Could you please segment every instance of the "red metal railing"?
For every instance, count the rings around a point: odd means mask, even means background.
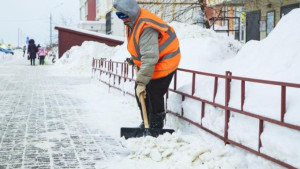
[[[261,136],[264,130],[264,122],[268,122],[276,125],[295,130],[300,131],[300,126],[285,122],[284,118],[286,110],[286,88],[300,88],[300,84],[288,83],[273,81],[233,76],[231,72],[228,71],[223,75],[208,73],[179,68],[174,75],[173,82],[173,87],[169,88],[166,98],[167,101],[169,97],[169,92],[171,92],[181,95],[183,101],[187,97],[202,102],[200,120],[200,122],[196,122],[184,116],[183,110],[181,107],[181,112],[173,112],[167,108],[167,112],[172,114],[196,126],[221,139],[227,144],[230,143],[274,162],[282,166],[292,169],[297,169],[294,166],[261,152],[262,143]],[[278,120],[249,112],[244,109],[246,90],[245,83],[250,83],[270,85],[280,86],[281,99],[280,114],[280,120]],[[235,112],[258,120],[258,148],[256,149],[250,148],[242,144],[228,138],[228,134],[230,115],[231,112]],[[123,90],[119,85],[123,78],[123,82],[130,81],[135,81],[133,67],[129,68],[128,64],[124,62],[115,62],[110,60],[100,59],[94,59],[92,71],[95,77],[97,71],[99,71],[99,75],[104,75],[108,78],[105,80],[99,80],[111,87],[112,87],[130,95],[134,96],[134,94]],[[223,136],[202,125],[202,121],[205,116],[205,108],[206,104],[225,110],[224,129]],[[200,98],[199,96],[195,96],[196,78],[198,75],[202,76],[214,78],[213,93],[212,92],[213,98],[211,102],[209,99]],[[240,88],[241,93],[240,100],[241,105],[239,109],[229,106],[231,85],[231,80],[239,81],[241,87]],[[181,72],[192,74],[192,88],[190,93],[181,91],[177,89],[178,81],[178,74]],[[217,103],[215,100],[218,92],[219,83],[219,79],[224,80],[225,84],[224,104]]]
[[[129,81],[129,82],[133,81],[134,82],[135,81],[134,76],[134,70],[132,66],[130,66],[125,62],[117,62],[109,60],[103,59],[93,59],[92,66],[92,72],[94,76],[96,75],[96,71],[99,71],[99,76],[104,75],[108,78],[106,80],[100,79],[98,80],[100,81],[108,85],[108,86],[118,90],[123,91],[124,94],[128,94],[132,96],[134,96],[134,92],[130,93],[132,92],[125,91],[121,88],[116,85],[121,83],[121,79],[123,79],[124,82]],[[110,81],[111,77],[113,77],[113,81],[112,82]]]

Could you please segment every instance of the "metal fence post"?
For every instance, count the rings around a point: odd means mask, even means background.
[[[245,98],[245,82],[243,79],[241,82],[241,111],[243,111],[243,109]]]
[[[286,86],[281,86],[281,122],[284,122],[284,117],[286,110]]]
[[[174,74],[174,90],[176,90],[177,86],[177,69]]]
[[[259,138],[258,142],[259,140],[258,147],[258,152],[260,152],[260,149],[262,145],[261,139],[261,135],[263,131],[264,121],[260,119],[259,122],[259,131],[258,140]]]
[[[213,99],[213,103],[215,103],[216,93],[217,95],[218,81],[218,77],[215,77],[214,82],[214,86]]]
[[[225,108],[226,106],[225,111],[225,117],[224,134],[224,141],[226,145],[228,142],[228,130],[229,126],[230,110],[229,112],[228,108],[230,97],[230,84],[231,80],[230,76],[233,74],[229,71],[226,71],[225,86]]]

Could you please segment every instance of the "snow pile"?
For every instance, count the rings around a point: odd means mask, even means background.
[[[241,43],[228,37],[224,37],[223,35],[218,34],[212,30],[204,29],[196,25],[191,25],[174,22],[171,25],[173,26],[180,42],[180,46],[182,57],[179,67],[182,68],[194,70],[199,70],[209,72],[216,72],[216,68],[222,63],[226,60],[236,55],[237,51],[242,47]],[[217,65],[212,68],[211,64]]]
[[[201,166],[203,168],[212,168],[227,167],[224,165],[224,161],[227,161],[231,163],[230,167],[238,167],[242,168],[244,165],[241,160],[242,159],[236,157],[227,155],[229,152],[227,148],[223,146],[218,147],[218,146],[210,144],[200,137],[191,135],[187,136],[183,136],[178,133],[171,135],[169,133],[157,138],[147,137],[144,139],[131,139],[128,141],[126,146],[133,152],[129,157],[131,159],[140,159],[149,158],[157,162],[164,161],[169,167],[171,166],[179,168],[192,168]],[[219,159],[222,158],[222,160]]]
[[[207,136],[203,136],[207,133],[197,133],[197,135],[182,135],[179,131],[171,135],[167,133],[157,138],[149,137],[128,140],[124,143],[126,147],[130,152],[130,155],[125,158],[117,158],[113,160],[102,161],[97,164],[98,168],[116,169],[127,168],[158,168],[191,169],[195,168],[199,169],[216,168],[249,168],[253,169],[258,168],[270,168],[277,169],[282,167],[272,164],[271,162],[265,161],[261,158],[243,151],[238,150],[229,145],[225,145],[219,140],[215,140]]]
[[[93,58],[109,58],[115,54],[119,47],[110,47],[104,44],[92,41],[84,41],[81,46],[74,46],[69,50],[63,54],[63,56],[59,59],[55,65],[56,65],[64,69],[69,73],[83,75],[81,74],[86,74],[90,75],[91,71],[92,62]]]
[[[27,56],[25,53],[24,58],[22,57],[23,55],[23,51],[21,50],[14,50],[14,55],[10,54],[6,54],[2,52],[0,52],[0,64],[4,65],[8,65],[12,63],[17,64],[25,64],[26,62],[26,60],[24,60]]]

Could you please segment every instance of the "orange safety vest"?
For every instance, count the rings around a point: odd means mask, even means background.
[[[179,46],[179,42],[175,33],[174,29],[166,23],[161,19],[149,11],[145,9],[141,8],[141,12],[139,17],[136,22],[134,27],[129,36],[129,29],[127,26],[127,36],[128,44],[127,48],[132,57],[134,64],[140,67],[141,65],[141,56],[139,48],[139,39],[144,29],[150,27],[156,29],[160,33],[158,41],[159,43],[159,59],[157,64],[156,64],[152,79],[155,79],[167,76],[168,75],[177,69],[180,59],[181,55]]]

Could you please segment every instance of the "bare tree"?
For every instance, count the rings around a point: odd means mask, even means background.
[[[208,8],[206,4],[203,3],[203,0],[198,0],[198,1],[201,11],[204,11],[202,13],[203,23],[206,29],[207,27],[209,29],[211,26],[208,19],[206,11],[207,7]]]
[[[143,7],[150,10],[154,13],[162,18],[166,21],[168,22],[175,21],[193,24],[199,24],[206,28],[210,28],[215,21],[214,20],[210,21],[207,15],[207,11],[210,10],[218,10],[213,8],[206,5],[205,0],[183,0],[179,1],[169,0],[163,0],[152,2],[148,0],[149,1],[145,0],[137,2]],[[223,14],[219,11],[215,11],[219,15]],[[217,9],[221,9],[223,8],[219,8]]]
[[[73,23],[71,16],[70,18],[66,18],[65,16],[61,15],[60,18],[60,22],[62,26],[71,26]]]
[[[181,0],[180,2],[172,0],[162,0],[154,2],[143,0],[145,1],[138,1],[139,4],[143,7],[147,9],[148,9],[168,22],[175,21],[189,23],[193,24],[194,23],[199,23],[199,17],[201,13],[201,9],[199,8],[199,4],[197,0],[193,0],[191,3],[191,0]]]

